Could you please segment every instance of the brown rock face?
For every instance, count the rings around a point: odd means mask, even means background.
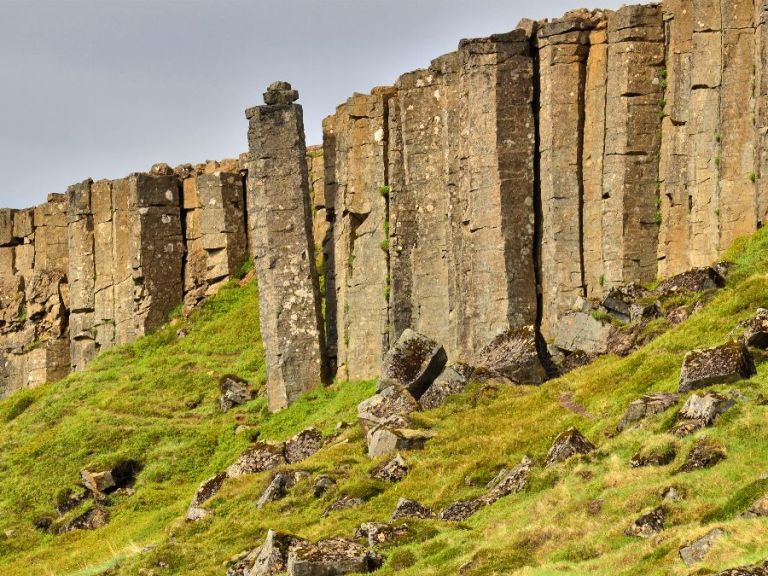
[[[680,377],[679,391],[684,392],[717,384],[722,384],[734,382],[751,377],[756,371],[751,355],[742,342],[732,342],[718,347],[689,352],[684,359]]]
[[[250,122],[249,135],[250,158],[247,189],[249,220],[249,232],[260,288],[260,317],[268,370],[267,389],[270,410],[279,410],[288,406],[302,394],[326,381],[324,336],[318,278],[315,263],[302,109],[292,102],[250,108],[246,114]],[[269,101],[291,100],[292,95],[286,94]]]

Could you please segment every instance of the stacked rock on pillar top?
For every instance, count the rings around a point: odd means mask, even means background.
[[[270,411],[286,408],[302,394],[326,381],[325,346],[318,275],[315,260],[302,107],[296,103],[299,94],[286,82],[276,82],[270,86],[264,96],[265,105],[247,109],[246,114],[250,124],[248,134],[250,154],[248,165],[247,195],[249,236],[260,288],[260,319],[267,366],[267,390]]]

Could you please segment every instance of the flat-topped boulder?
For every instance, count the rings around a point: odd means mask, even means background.
[[[392,385],[370,398],[360,403],[357,410],[358,419],[362,427],[366,432],[396,417],[403,419],[399,424],[406,425],[409,421],[408,416],[412,413],[420,410],[419,404],[406,387],[398,385]]]
[[[596,318],[591,312],[571,311],[559,319],[554,343],[557,348],[569,352],[581,351],[591,355],[600,355],[607,353],[610,338],[615,329],[610,322]]]
[[[404,388],[417,400],[423,395],[443,370],[447,362],[447,356],[443,347],[433,340],[410,329],[406,329],[386,355],[382,367],[382,374],[377,386],[379,392],[394,386],[400,386]]]
[[[474,363],[478,370],[495,377],[503,377],[516,384],[540,384],[547,380],[548,376],[543,359],[547,354],[545,341],[533,325],[511,329],[499,335],[478,353]]]
[[[704,267],[700,268],[695,268],[667,279],[661,282],[656,289],[655,292],[661,295],[669,295],[690,292],[701,292],[707,290],[721,288],[725,286],[725,281],[721,275],[712,267]]]
[[[744,344],[740,342],[733,341],[716,347],[691,351],[685,356],[682,366],[678,391],[683,392],[714,385],[731,383],[746,379],[756,374],[756,369],[751,355]]]
[[[300,462],[308,458],[317,452],[323,446],[325,441],[322,432],[314,427],[309,427],[285,442],[285,458],[289,464]]]
[[[645,395],[629,404],[627,411],[622,419],[617,426],[617,431],[621,432],[629,426],[653,415],[661,413],[669,409],[679,401],[679,394],[673,393],[657,393],[653,394]]]
[[[677,416],[678,422],[672,429],[672,433],[679,436],[685,436],[702,428],[712,425],[719,416],[725,412],[735,404],[735,399],[714,392],[707,392],[703,394],[693,394],[686,402]]]
[[[422,449],[427,442],[434,437],[434,434],[428,431],[405,428],[390,427],[385,424],[375,428],[367,433],[368,454],[369,458],[374,459],[397,451],[414,450]]]
[[[337,538],[322,541],[312,544],[305,544],[292,548],[288,555],[288,576],[339,576],[345,574],[370,573],[378,569],[383,563],[383,559],[365,547],[351,540]]]
[[[250,474],[254,474],[270,470],[287,463],[284,444],[280,443],[264,442],[257,442],[245,451],[226,471],[227,477],[232,478],[238,477]]]

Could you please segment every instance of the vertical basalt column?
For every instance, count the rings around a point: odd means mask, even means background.
[[[95,332],[95,282],[96,278],[94,248],[94,222],[91,204],[91,190],[93,183],[90,179],[79,184],[71,186],[67,192],[68,237],[70,252],[68,276],[70,293],[70,318],[71,364],[73,370],[80,371],[97,355]]]
[[[299,95],[288,83],[279,82],[270,86],[264,96],[266,105],[248,109],[245,114],[249,121],[248,137],[250,152],[248,167],[247,192],[250,237],[260,290],[260,320],[267,365],[267,391],[270,411],[284,409],[307,391],[326,381],[324,339],[318,277],[316,272],[312,231],[311,199],[309,194],[302,107],[294,103]]]
[[[567,18],[543,25],[538,32],[540,95],[540,111],[539,115],[542,228],[540,255],[543,305],[541,329],[545,336],[554,335],[558,318],[572,307],[577,297],[586,295],[583,262],[582,230],[584,191],[583,153],[585,121],[585,93],[591,22],[581,18]]]
[[[335,255],[336,249],[334,238],[336,214],[335,209],[336,183],[336,166],[337,140],[335,128],[335,116],[329,116],[323,120],[323,156],[324,166],[323,170],[324,178],[323,195],[325,202],[326,219],[328,227],[323,244],[323,268],[325,308],[325,334],[328,375],[332,376],[337,374],[338,341],[338,313],[336,301],[336,282],[335,273],[336,259]]]
[[[91,209],[94,227],[94,265],[95,269],[94,298],[94,327],[97,352],[106,350],[114,346],[116,337],[115,332],[115,296],[114,285],[115,263],[114,219],[113,215],[112,182],[108,180],[100,180],[93,183],[91,187]]]
[[[584,101],[584,130],[582,163],[583,195],[582,239],[584,270],[584,279],[587,296],[599,298],[603,292],[604,276],[602,240],[603,186],[603,169],[606,133],[606,98],[608,51],[607,36],[607,22],[603,14],[593,20],[595,28],[589,34],[589,53],[587,61]]]
[[[336,146],[335,157],[336,183],[335,191],[334,256],[338,343],[337,352],[338,374],[343,378],[357,380],[375,378],[379,372],[382,357],[389,347],[388,294],[389,239],[388,209],[389,195],[387,169],[387,123],[389,102],[394,90],[390,88],[378,88],[370,95],[356,94],[337,110],[334,121]]]
[[[603,195],[605,199],[603,214],[604,285],[608,288],[632,282],[650,283],[657,275],[658,222],[657,217],[660,136],[661,132],[661,106],[663,102],[661,79],[665,56],[664,29],[660,5],[633,5],[624,7],[608,16],[608,76],[606,104],[606,140],[604,158]]]
[[[761,226],[768,224],[768,4],[757,1],[755,5],[755,75],[756,99],[755,152],[757,195],[757,204],[756,225]]]
[[[693,54],[693,11],[692,0],[667,0],[664,4],[666,47],[666,75],[662,79],[662,88],[666,87],[659,167],[660,198],[659,209],[660,222],[658,256],[658,274],[663,277],[680,273],[689,268],[690,232],[689,199],[693,193],[690,170],[692,155],[689,132],[694,121],[691,108],[691,86]]]

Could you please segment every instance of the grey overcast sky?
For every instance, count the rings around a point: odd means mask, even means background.
[[[263,89],[274,80],[288,80],[300,91],[309,143],[321,142],[321,120],[355,91],[367,92],[374,86],[392,83],[401,73],[427,65],[436,56],[454,50],[461,38],[484,36],[513,29],[520,18],[551,18],[577,7],[617,8],[625,2],[612,0],[359,0],[0,0],[0,206],[25,207],[41,202],[49,192],[64,192],[68,185],[88,178],[118,178],[161,161],[174,165],[235,156],[246,149],[245,108],[260,103]]]

